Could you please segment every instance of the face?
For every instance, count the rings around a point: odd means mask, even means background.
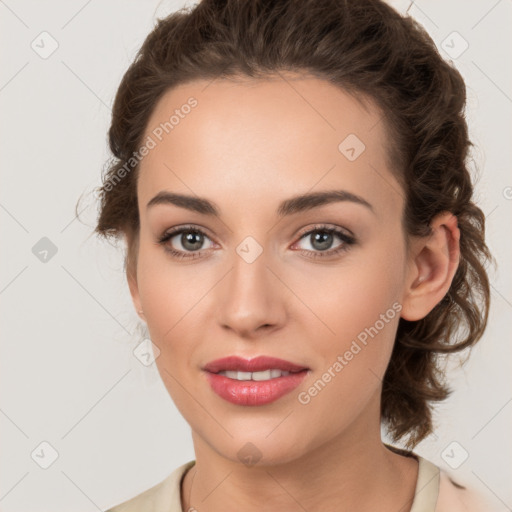
[[[137,310],[142,308],[152,340],[161,352],[156,362],[164,384],[197,439],[228,460],[240,461],[240,450],[250,442],[267,463],[276,464],[297,458],[340,436],[379,435],[381,382],[391,355],[407,279],[408,263],[402,226],[403,192],[386,164],[388,141],[378,110],[365,106],[324,80],[286,74],[287,80],[197,81],[166,92],[152,113],[144,139],[156,142],[141,162],[138,184],[138,203],[141,223],[136,275],[129,284]],[[242,404],[228,401],[213,390],[205,366],[211,361],[233,355],[248,359],[263,356],[280,358],[307,369],[292,389],[268,403]],[[289,201],[299,196],[333,191],[327,199]],[[175,113],[172,129],[161,127]],[[189,196],[191,200],[176,199],[165,193]]]

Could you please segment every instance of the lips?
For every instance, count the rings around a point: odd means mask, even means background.
[[[239,406],[259,406],[268,404],[276,401],[288,394],[302,383],[308,374],[309,368],[282,359],[266,356],[260,356],[249,360],[236,356],[232,356],[211,361],[203,368],[206,379],[215,393],[225,400]],[[278,372],[281,376],[274,376],[274,372]]]
[[[203,370],[215,374],[221,371],[230,371],[257,372],[272,369],[277,369],[293,373],[300,372],[304,370],[308,370],[308,368],[282,359],[268,356],[261,356],[251,359],[247,359],[237,356],[230,356],[209,362],[204,366]]]

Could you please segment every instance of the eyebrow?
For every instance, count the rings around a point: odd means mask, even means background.
[[[280,203],[277,212],[278,217],[282,217],[306,211],[328,204],[336,202],[349,202],[358,204],[363,206],[374,212],[372,205],[360,196],[344,190],[329,190],[309,193],[295,196]],[[220,217],[220,209],[216,204],[204,198],[180,194],[167,191],[161,191],[148,202],[146,208],[149,208],[156,205],[171,204],[200,214],[217,217]]]

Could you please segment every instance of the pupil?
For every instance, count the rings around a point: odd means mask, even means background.
[[[324,250],[329,248],[332,242],[332,235],[331,233],[323,232],[318,232],[312,237],[314,237],[314,241],[313,246],[318,249],[320,250],[324,249]],[[319,242],[319,246],[315,247],[315,243]]]
[[[198,233],[194,233],[188,232],[190,233],[184,234],[182,236],[182,244],[184,248],[192,250],[197,249],[199,248],[193,244],[195,244],[200,243],[197,245],[201,246],[202,240],[202,235]]]

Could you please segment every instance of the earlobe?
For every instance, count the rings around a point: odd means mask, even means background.
[[[411,251],[411,263],[407,278],[406,287],[402,304],[401,316],[406,320],[415,321],[422,319],[439,303],[448,292],[459,264],[460,252],[460,233],[457,223],[457,219],[451,212],[443,212],[435,217],[431,223],[431,234],[420,239],[414,241],[414,246]]]

